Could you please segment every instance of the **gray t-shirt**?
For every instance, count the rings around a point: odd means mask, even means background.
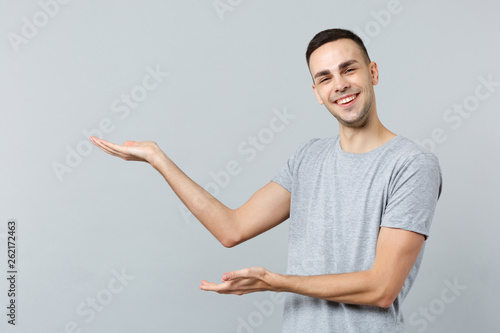
[[[288,275],[315,275],[345,273],[370,269],[373,263],[380,226],[410,230],[428,236],[436,204],[441,192],[441,171],[436,156],[404,137],[397,136],[378,148],[363,154],[348,153],[342,150],[338,136],[333,138],[313,139],[299,146],[280,172],[272,180],[291,192],[291,205],[289,223]],[[423,247],[398,296],[392,306],[386,309],[373,306],[344,304],[291,293],[286,298],[283,319],[283,333],[324,332],[405,332],[401,305],[415,279],[422,259]]]

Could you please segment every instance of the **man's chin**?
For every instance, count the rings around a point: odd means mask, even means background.
[[[339,123],[340,124],[345,127],[349,128],[358,129],[367,126],[369,119],[368,115],[367,115],[359,117],[353,120],[347,120],[337,116],[335,117]]]

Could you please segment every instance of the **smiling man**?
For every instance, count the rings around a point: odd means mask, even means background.
[[[437,158],[409,140],[388,130],[378,119],[373,86],[378,83],[378,67],[370,58],[360,38],[348,30],[330,29],[319,33],[310,42],[306,55],[316,97],[339,122],[339,135],[331,138],[311,140],[299,146],[278,174],[238,209],[229,209],[188,177],[152,141],[140,142],[127,141],[122,147],[92,136],[92,141],[107,153],[129,160],[147,161],[159,171],[179,197],[206,228],[226,247],[232,247],[258,235],[289,219],[290,224],[287,274],[277,274],[260,267],[245,268],[223,274],[221,283],[202,281],[199,289],[226,294],[245,294],[260,291],[287,292],[283,320],[283,332],[404,332],[404,324],[401,306],[417,275],[436,205],[441,192],[441,172]]]

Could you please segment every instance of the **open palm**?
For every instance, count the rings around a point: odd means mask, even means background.
[[[159,150],[158,146],[155,142],[151,141],[144,141],[140,142],[132,141],[125,141],[123,145],[118,145],[96,137],[90,137],[90,141],[95,145],[105,152],[111,155],[116,156],[128,161],[141,161],[151,163],[154,156]]]

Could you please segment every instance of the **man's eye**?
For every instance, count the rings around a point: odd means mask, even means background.
[[[320,83],[322,83],[330,79],[328,78],[322,78],[321,80],[320,78]]]
[[[351,72],[355,70],[354,68],[349,68],[345,71],[346,73]]]

